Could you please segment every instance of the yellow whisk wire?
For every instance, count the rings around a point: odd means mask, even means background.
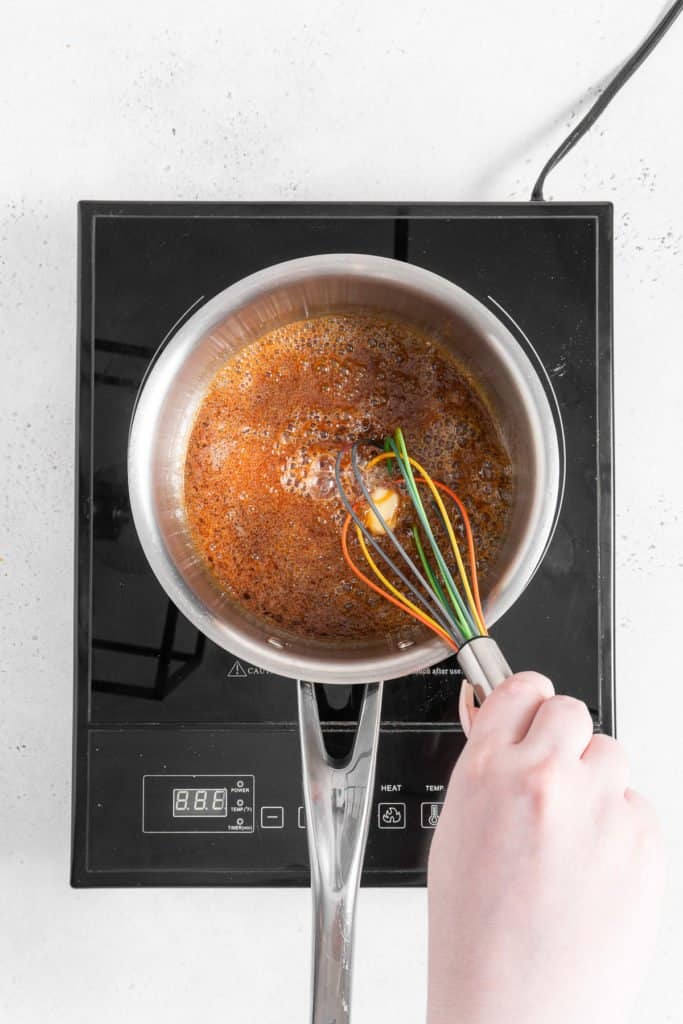
[[[420,614],[424,620],[427,620],[432,627],[440,628],[435,619],[427,613],[420,609],[403,593],[396,588],[386,577],[382,572],[371,555],[360,528],[357,524],[355,528],[357,538],[364,557],[369,566],[376,576],[389,591],[411,610]]]
[[[411,463],[420,473],[431,492],[444,520],[465,592],[470,610],[477,626],[482,634],[486,636],[486,628],[479,614],[470,586],[469,580],[466,572],[450,517],[432,478],[416,460],[410,459]]]

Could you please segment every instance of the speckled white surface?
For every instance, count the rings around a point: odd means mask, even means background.
[[[116,5],[9,1],[3,7],[0,41],[0,120],[4,154],[0,168],[1,493],[0,934],[0,1018],[14,1024],[68,1020],[73,1024],[206,1019],[295,1022],[307,1019],[309,894],[297,891],[73,891],[68,887],[72,667],[73,437],[77,199],[260,199],[487,200],[527,198],[535,172],[598,83],[639,40],[662,9],[659,0],[623,4],[615,0],[529,0],[523,4],[361,2],[143,3],[120,0]],[[614,201],[616,230],[617,618],[618,714],[621,738],[631,753],[635,785],[656,799],[670,840],[672,876],[661,948],[635,1018],[660,1023],[683,1019],[683,828],[679,757],[683,692],[680,676],[683,476],[680,469],[683,253],[683,137],[680,133],[682,22],[548,185],[551,198]],[[356,1024],[390,1020],[400,1024],[422,1020],[425,989],[425,901],[423,892],[364,891],[360,906],[355,993]]]

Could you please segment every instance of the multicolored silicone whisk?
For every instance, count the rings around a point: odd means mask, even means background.
[[[338,454],[335,467],[336,486],[347,513],[342,529],[341,541],[344,558],[352,572],[371,589],[434,632],[454,653],[479,702],[512,673],[495,641],[489,637],[479,592],[474,541],[466,506],[452,489],[434,478],[408,451],[402,430],[398,427],[392,436],[385,437],[383,446],[360,441]],[[407,500],[410,504],[409,544],[401,542],[396,527]],[[349,532],[353,530],[370,576],[355,563],[349,547]],[[449,506],[457,511],[465,538],[466,556],[461,553]],[[358,450],[370,447],[378,448],[378,453],[362,463]],[[385,471],[380,482],[369,483],[373,470],[383,464]],[[345,476],[350,481],[354,494],[345,486]]]

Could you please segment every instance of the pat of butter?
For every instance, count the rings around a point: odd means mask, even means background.
[[[393,529],[396,523],[399,503],[399,496],[396,491],[383,487],[377,487],[371,493],[372,500],[389,528]],[[368,508],[365,518],[365,525],[373,535],[380,536],[386,533],[383,525],[373,510]]]

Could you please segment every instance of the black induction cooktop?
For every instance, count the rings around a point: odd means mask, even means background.
[[[170,603],[146,563],[131,518],[126,481],[126,451],[131,412],[144,375],[158,348],[200,304],[244,276],[280,261],[321,252],[369,253],[409,261],[450,279],[474,295],[505,323],[536,365],[557,416],[565,450],[565,488],[555,535],[529,588],[493,631],[513,668],[533,667],[555,679],[556,687],[588,702],[598,731],[614,732],[612,559],[612,207],[608,204],[183,204],[85,202],[79,206],[79,318],[75,720],[72,884],[77,885],[307,885],[308,865],[299,758],[295,685],[238,659],[205,639]],[[461,672],[452,657],[432,669],[385,685],[375,799],[362,881],[372,885],[424,885],[427,853],[450,772],[463,743],[456,706]],[[347,743],[358,711],[357,688],[319,688],[318,696],[330,748]]]

